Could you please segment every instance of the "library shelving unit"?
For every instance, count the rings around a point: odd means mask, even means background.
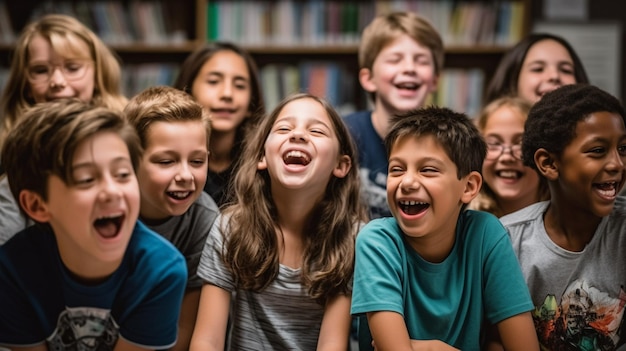
[[[152,84],[172,84],[178,67],[189,53],[207,41],[222,40],[239,44],[251,53],[259,66],[263,89],[269,108],[286,94],[294,90],[306,90],[326,96],[341,112],[367,107],[367,99],[357,81],[358,68],[357,53],[360,32],[375,15],[391,11],[409,10],[418,12],[428,18],[441,33],[446,47],[444,70],[435,103],[474,114],[479,106],[484,86],[493,73],[504,52],[530,30],[531,0],[404,0],[270,0],[266,1],[254,0],[104,0],[97,1],[75,0],[54,1],[20,0],[0,0],[0,23],[7,17],[15,34],[33,17],[46,12],[70,13],[92,28],[119,56],[124,67],[125,91],[129,96]],[[0,66],[7,68],[12,45],[11,36],[6,34],[6,26],[0,25]]]

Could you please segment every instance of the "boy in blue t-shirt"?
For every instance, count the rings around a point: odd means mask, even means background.
[[[376,348],[383,350],[409,350],[413,347],[441,347],[449,349],[478,350],[481,345],[482,325],[496,324],[506,350],[539,350],[530,312],[533,308],[528,291],[506,232],[495,216],[484,212],[463,211],[467,204],[477,195],[482,183],[481,168],[487,146],[468,116],[444,108],[430,107],[397,116],[385,140],[389,163],[387,183],[387,198],[393,217],[372,220],[357,234],[356,259],[351,313],[357,315],[366,314]]]
[[[37,223],[15,235],[0,248],[0,347],[25,348],[36,350],[62,350],[165,349],[173,346],[177,336],[177,323],[187,276],[185,262],[181,254],[166,240],[138,222],[140,196],[135,171],[140,161],[141,148],[137,135],[121,113],[74,99],[65,99],[39,104],[28,111],[6,138],[1,155],[13,196],[24,212]]]

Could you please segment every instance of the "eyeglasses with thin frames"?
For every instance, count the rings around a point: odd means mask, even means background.
[[[487,153],[485,159],[490,160],[494,160],[499,158],[505,151],[509,151],[515,159],[521,160],[522,156],[522,145],[520,144],[508,145],[500,143],[487,143]]]
[[[58,67],[66,80],[72,81],[82,79],[88,70],[88,66],[93,62],[89,60],[73,59],[64,61],[60,64],[53,64],[45,62],[30,64],[27,69],[28,78],[31,83],[45,83],[49,82],[55,71]]]

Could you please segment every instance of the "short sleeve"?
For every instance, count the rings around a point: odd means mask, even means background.
[[[198,274],[205,282],[219,287],[228,291],[234,291],[236,287],[231,273],[225,265],[222,259],[223,240],[222,229],[227,228],[228,216],[219,215],[213,223],[212,227],[205,243],[204,247],[198,268]]]
[[[351,313],[355,315],[377,311],[393,311],[404,315],[403,306],[403,255],[404,249],[401,237],[393,232],[392,218],[385,218],[371,221],[358,233],[356,241],[356,256]]]

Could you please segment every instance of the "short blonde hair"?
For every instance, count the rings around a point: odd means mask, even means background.
[[[409,36],[418,43],[426,47],[431,51],[435,65],[435,74],[439,75],[443,67],[444,57],[444,51],[443,40],[438,32],[427,19],[412,12],[392,12],[392,13],[380,15],[374,18],[370,24],[363,30],[359,50],[359,67],[362,68],[372,69],[375,59],[387,44],[401,35],[405,34]]]

